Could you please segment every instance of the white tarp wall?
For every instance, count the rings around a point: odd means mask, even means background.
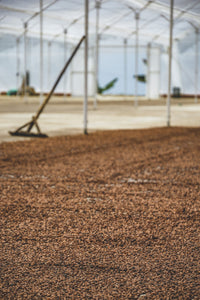
[[[179,87],[181,92],[183,89],[183,87],[181,77],[180,57],[179,52],[178,45],[178,41],[174,39],[173,44],[172,62],[172,90],[173,92],[173,87]]]
[[[74,44],[84,35],[84,0],[70,1],[57,0],[53,1],[47,0],[43,1],[43,23],[44,51],[43,55],[44,61],[43,84],[40,83],[40,48],[39,44],[40,36],[40,1],[31,0],[27,1],[21,0],[0,0],[1,19],[0,34],[0,91],[5,91],[17,87],[16,80],[17,62],[16,55],[16,38],[20,36],[20,74],[24,73],[24,48],[23,41],[24,25],[28,23],[27,34],[29,41],[28,49],[27,68],[30,72],[30,83],[38,93],[42,87],[44,93],[48,91],[57,77],[64,63],[63,41],[65,28],[67,31],[66,40]],[[110,0],[101,2],[99,25],[99,32],[103,38],[101,47],[106,41],[111,44],[110,39],[114,40],[121,39],[122,45],[125,38],[129,43],[134,45],[136,41],[135,37],[136,31],[135,13],[140,14],[139,25],[139,45],[147,45],[151,43],[153,48],[150,54],[149,80],[147,89],[149,98],[157,98],[160,93],[167,93],[166,85],[168,81],[167,75],[168,69],[168,61],[167,52],[162,54],[161,73],[161,79],[160,84],[158,79],[159,65],[159,54],[154,54],[154,47],[167,47],[169,43],[169,24],[170,0],[126,0],[120,1]],[[176,0],[174,4],[174,19],[173,38],[179,41],[177,46],[173,46],[172,88],[175,86],[180,87],[182,94],[194,94],[196,85],[195,78],[196,65],[195,58],[195,29],[200,30],[200,2],[196,0]],[[65,87],[63,79],[55,91],[63,93],[69,92],[76,95],[83,95],[82,75],[83,71],[82,64],[84,57],[79,52],[80,58],[71,70],[73,74],[69,84],[68,75]],[[96,28],[96,14],[95,7],[96,1],[89,1],[90,16],[89,33],[90,38],[95,36]],[[89,69],[89,95],[93,94],[94,83],[92,73],[94,69],[92,65]],[[51,59],[49,59],[48,40],[52,40]],[[103,67],[102,79],[109,71],[109,67]],[[134,74],[134,64],[130,63],[132,72],[132,83]],[[200,83],[200,75],[198,81],[198,94]],[[115,85],[119,88],[122,80]],[[132,95],[136,92],[133,84]],[[113,94],[118,92],[113,88]],[[114,60],[118,62],[117,55]],[[129,94],[128,88],[124,89]],[[199,58],[198,69],[200,64]],[[94,47],[94,43],[90,46]]]
[[[173,51],[172,74],[172,87],[180,87],[181,94],[194,95],[195,91],[195,32],[181,41],[174,41]],[[124,74],[124,53],[123,46],[119,48],[106,47],[100,46],[100,59],[99,82],[101,86],[107,83],[115,77],[120,77],[115,87],[107,92],[113,94],[124,94],[124,82],[123,78]],[[151,48],[150,63],[150,78],[148,83],[148,71],[147,74],[146,95],[151,99],[156,99],[161,94],[167,94],[168,70],[168,55],[165,47],[165,52],[161,49],[161,67],[160,64],[160,50],[154,46]],[[1,38],[1,46],[6,38],[6,43],[10,44],[8,48],[0,50],[0,92],[17,88],[17,60],[16,37],[7,35]],[[52,41],[49,60],[49,52],[48,41],[44,40],[44,78],[43,80],[44,92],[49,92],[64,64],[64,51],[62,42]],[[62,93],[71,93],[78,96],[83,96],[83,48],[81,48],[72,62],[74,72],[71,78],[70,72],[73,70],[69,67],[66,78],[66,87],[64,91],[64,81],[62,78],[55,92]],[[40,66],[40,50],[39,39],[28,37],[27,48],[27,68],[30,72],[30,85],[34,87],[37,93],[40,91],[40,78],[39,74]],[[134,94],[134,48],[127,46],[127,86],[128,94]],[[94,55],[93,50],[90,50],[89,67],[89,95],[94,95]],[[22,79],[24,72],[24,46],[22,37],[19,44],[19,73],[20,71],[19,85],[21,85]],[[145,57],[146,49],[144,48],[139,50],[139,74],[145,74],[145,66],[141,60]],[[138,82],[139,92],[141,96],[145,90],[145,84]],[[67,44],[67,59],[75,46]],[[200,94],[200,73],[199,71],[198,84],[198,94]],[[200,54],[199,52],[198,67],[200,71]],[[200,37],[199,39],[199,50],[200,48]],[[159,77],[159,71],[161,76]]]
[[[6,51],[0,52],[0,67],[1,65],[0,72],[0,92],[9,90],[9,89],[18,87],[17,86],[16,65],[16,52],[14,48],[10,48],[12,49],[7,49]]]
[[[125,49],[123,44],[123,40],[121,40],[121,46],[119,43],[111,45],[112,44],[103,45],[102,42],[99,51],[99,85],[102,87],[115,78],[119,78],[114,87],[104,92],[104,94],[133,95],[135,94],[135,77],[134,79],[135,71],[135,46],[128,41]],[[146,46],[139,46],[138,55],[138,75],[146,75],[146,66],[143,61],[147,59],[146,52]],[[138,95],[143,96],[145,95],[146,84],[142,82],[138,81]],[[127,79],[125,84],[124,79]]]
[[[160,90],[160,48],[151,47],[150,44],[147,49],[147,80],[146,97],[149,99],[157,99],[159,98]]]
[[[183,92],[183,88],[182,79],[185,75],[186,74],[182,74],[181,70],[180,59],[180,55],[178,47],[178,41],[173,41],[172,63],[172,76],[171,80],[172,80],[171,88],[172,86],[171,93],[173,93],[173,88],[179,88],[181,93]],[[162,52],[161,57],[161,81],[160,94],[167,94],[168,90],[168,66],[169,60],[168,55],[168,51],[166,48],[165,51]]]
[[[181,71],[182,87],[182,92],[185,94],[195,94],[195,86],[196,76],[195,72],[196,66],[196,44],[195,46],[196,39],[195,32],[189,36],[187,36],[184,40],[179,43],[179,59]],[[199,71],[198,78],[198,87],[197,94],[200,94],[200,51],[198,54],[198,66],[197,66]],[[200,33],[199,31],[198,40],[198,49],[200,49]]]
[[[173,43],[172,66],[172,94],[173,92],[173,88],[176,87],[180,88],[180,93],[184,95],[195,95],[195,83],[196,79],[195,68],[196,57],[195,48],[196,50],[195,43],[195,36],[191,36],[188,41],[182,41],[180,42],[175,40]],[[167,84],[168,80],[168,54],[166,49],[165,52],[161,52],[161,81],[160,94],[167,94],[167,90],[168,88]],[[200,94],[200,76],[198,76],[198,89],[197,93]],[[200,53],[198,53],[199,58],[198,61],[198,68],[200,71]],[[184,47],[182,50],[182,45],[184,42]],[[200,46],[200,40],[199,42],[199,48]],[[188,44],[186,47],[186,42]]]
[[[84,94],[84,58],[83,60],[84,54],[84,50],[82,46],[81,48],[76,55],[73,60],[71,65],[71,69],[70,73],[71,77],[71,91],[72,96],[83,96]],[[89,51],[88,64],[88,96],[94,96],[95,91],[95,87],[94,80],[95,82],[94,73],[94,50],[92,47]]]
[[[23,38],[21,38],[19,45],[19,55],[17,59],[17,53],[15,45],[3,51],[0,52],[0,63],[1,67],[0,72],[0,91],[7,91],[11,89],[16,89],[21,86],[22,80],[24,73],[24,49]],[[54,42],[51,46],[50,53],[49,52],[48,42],[44,41],[43,45],[44,69],[43,88],[44,92],[49,92],[64,65],[64,58],[63,47],[62,43],[58,43]],[[40,78],[39,74],[40,66],[40,47],[38,39],[27,38],[27,69],[30,73],[30,86],[34,87],[35,91],[38,92],[40,91]],[[63,93],[64,87],[64,83],[62,78],[55,92]],[[67,84],[67,90],[69,90],[69,84]],[[18,80],[17,77],[17,72],[19,72]],[[69,52],[67,56],[69,58]]]
[[[12,46],[5,50],[0,52],[0,92],[6,92],[11,89],[18,89],[22,83],[24,72],[24,41],[23,36],[20,40],[17,52],[16,38],[11,37],[12,41]],[[49,41],[43,40],[43,92],[49,92],[67,60],[72,52],[75,46],[67,43],[66,55],[64,57],[64,46],[62,42],[53,41],[49,47]],[[84,92],[84,51],[82,46],[78,51],[71,64],[58,85],[55,92],[65,94],[69,93],[75,96],[83,96]],[[30,74],[30,86],[34,88],[36,92],[40,92],[40,78],[39,74],[40,70],[40,46],[39,39],[31,38],[27,37],[27,70]],[[89,96],[94,95],[94,67],[93,48],[89,54],[89,73],[88,78],[89,92]]]

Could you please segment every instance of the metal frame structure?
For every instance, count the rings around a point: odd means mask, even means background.
[[[24,99],[27,100],[26,88],[26,77],[28,57],[27,44],[27,35],[32,36],[37,33],[40,38],[40,102],[42,102],[43,92],[44,58],[43,43],[44,37],[49,39],[48,50],[48,82],[50,82],[51,76],[51,46],[54,39],[63,36],[63,29],[61,34],[52,34],[44,32],[43,27],[43,17],[45,14],[45,19],[58,22],[62,22],[62,28],[64,28],[64,60],[66,60],[66,36],[68,41],[73,38],[77,38],[80,28],[84,29],[85,40],[84,61],[84,86],[83,121],[83,131],[87,135],[88,117],[88,57],[89,41],[89,35],[93,30],[95,53],[94,84],[95,85],[94,108],[97,109],[98,72],[99,74],[99,40],[101,35],[114,36],[122,36],[124,43],[124,87],[125,95],[127,92],[127,74],[127,55],[126,53],[128,40],[134,36],[135,42],[135,64],[134,103],[136,108],[138,104],[138,83],[137,79],[138,75],[139,44],[145,31],[148,38],[147,44],[163,43],[166,47],[168,44],[169,48],[168,79],[167,116],[167,126],[171,126],[171,91],[172,79],[171,75],[173,50],[173,33],[176,37],[174,27],[177,27],[180,21],[184,18],[195,30],[195,103],[198,103],[199,57],[199,36],[200,20],[199,22],[200,8],[197,15],[194,10],[198,5],[198,1],[194,0],[184,9],[181,5],[174,7],[174,0],[169,0],[170,5],[166,6],[166,1],[148,0],[150,1],[138,0],[125,0],[121,1],[109,0],[97,0],[92,3],[87,0],[83,0],[82,8],[78,2],[70,5],[79,5],[79,9],[75,17],[75,10],[72,10],[72,16],[68,15],[53,15],[49,8],[60,3],[61,7],[66,4],[55,0],[44,6],[43,0],[39,0],[39,7],[36,12],[31,9],[26,9],[3,4],[5,0],[0,3],[0,9],[6,11],[11,14],[14,13],[24,14],[23,24],[24,28],[23,32],[24,42]],[[148,31],[148,27],[158,21],[159,17],[163,17],[169,21],[170,28],[168,31],[163,27],[155,36]],[[116,5],[116,12],[118,8],[118,13],[113,13],[114,9],[110,17],[105,19],[106,12],[104,6],[108,8],[113,7],[111,3]],[[17,74],[19,74],[19,41],[20,35],[16,40],[16,56]],[[39,16],[39,31],[35,32],[32,29],[34,25],[29,22]],[[150,18],[144,19],[142,12],[146,13],[149,8],[154,15]],[[0,30],[15,31],[20,30],[11,26],[7,28],[1,24]],[[89,26],[89,13],[94,10],[96,14]],[[135,18],[134,31],[132,26],[131,17],[131,13],[134,13]],[[66,77],[64,77],[64,83],[63,88],[65,97],[66,83]],[[29,129],[33,123],[37,128],[37,122],[31,121]],[[19,84],[19,78],[17,78],[17,87]],[[100,21],[100,7],[102,12]],[[0,21],[5,20],[4,15]],[[77,30],[74,27],[79,26]],[[165,38],[169,38],[168,42]],[[70,34],[68,32],[70,27]]]

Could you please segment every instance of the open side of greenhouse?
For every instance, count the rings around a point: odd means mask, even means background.
[[[200,88],[199,65],[200,67],[199,50],[200,3],[196,0],[190,1],[125,0],[121,1],[104,0],[92,1],[64,1],[58,0],[22,1],[2,0],[0,4],[1,17],[0,22],[0,91],[2,95],[6,94],[20,96],[21,101],[28,102],[29,94],[40,95],[40,104],[44,101],[46,96],[51,90],[59,74],[70,57],[81,38],[86,37],[53,91],[52,95],[62,95],[62,99],[67,102],[69,96],[82,98],[84,103],[83,112],[83,130],[87,133],[88,121],[88,96],[96,109],[100,100],[106,99],[106,95],[117,95],[122,101],[131,98],[136,108],[140,99],[154,100],[166,97],[166,124],[171,126],[171,97],[192,97],[197,105]]]

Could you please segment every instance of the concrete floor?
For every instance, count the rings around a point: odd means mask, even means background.
[[[134,99],[130,97],[121,97],[106,97],[100,99],[96,110],[93,109],[93,104],[91,98],[88,107],[88,132],[99,130],[120,129],[133,129],[157,127],[164,127],[167,123],[166,100],[154,101],[147,101],[142,98],[139,101],[138,107],[134,107]],[[48,134],[49,136],[74,134],[83,132],[83,104],[82,99],[72,98],[63,99],[63,97],[53,97],[48,104],[38,120],[38,123],[42,132]],[[8,131],[15,131],[17,128],[30,121],[35,114],[39,107],[39,98],[29,98],[26,102],[21,98],[13,96],[12,97],[4,96],[0,96],[0,142],[7,141],[11,141],[27,139],[23,137],[14,137],[9,135]],[[195,104],[193,99],[172,99],[171,114],[171,126],[179,126],[200,127],[200,103]]]

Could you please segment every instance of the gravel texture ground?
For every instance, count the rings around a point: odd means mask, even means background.
[[[200,189],[200,128],[159,128],[159,129],[112,131],[99,132],[88,135],[70,136],[0,144],[1,252],[1,280],[0,299],[175,299],[200,299],[199,227]]]

